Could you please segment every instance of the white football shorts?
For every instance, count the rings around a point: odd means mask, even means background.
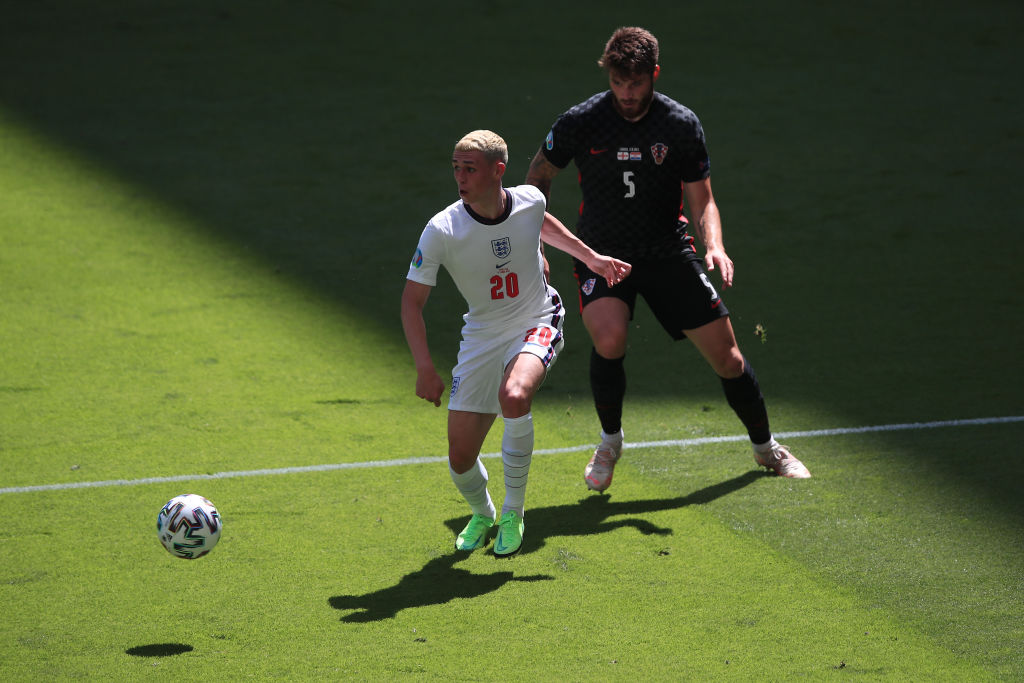
[[[456,365],[453,370],[448,409],[487,414],[501,414],[498,393],[506,367],[519,353],[529,353],[538,357],[549,371],[563,347],[562,318],[558,316],[557,327],[551,325],[551,316],[547,316],[544,320],[509,328],[501,335],[480,335],[465,339],[461,342]]]

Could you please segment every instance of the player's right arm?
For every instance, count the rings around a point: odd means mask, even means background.
[[[547,201],[550,206],[550,194],[553,178],[559,173],[560,169],[549,161],[547,159],[544,154],[543,149],[539,149],[532,161],[528,170],[525,182],[538,188],[544,195]]]
[[[526,176],[525,182],[538,188],[543,194],[548,205],[550,205],[550,193],[553,178],[557,175],[560,169],[547,160],[541,147],[532,160]],[[541,246],[545,279],[550,281],[550,266]]]
[[[438,406],[445,387],[444,382],[436,370],[430,354],[423,311],[432,287],[408,279],[402,295],[401,310],[401,317],[404,333],[415,363],[417,373],[416,388],[416,395]]]

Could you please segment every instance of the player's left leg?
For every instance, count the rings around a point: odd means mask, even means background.
[[[755,460],[761,465],[789,478],[810,478],[810,473],[803,464],[773,438],[763,395],[753,369],[739,349],[729,317],[723,317],[704,325],[684,332],[719,376],[728,402],[747,430],[755,452]]]
[[[520,550],[524,529],[525,494],[534,446],[534,432],[531,409],[533,399],[562,346],[561,326],[540,325],[529,330],[524,337],[510,346],[510,357],[507,363],[498,396],[504,423],[502,455],[506,492],[493,552],[500,557],[510,555]]]
[[[504,424],[504,432],[502,442],[502,455],[505,479],[506,495],[501,514],[513,511],[522,516],[524,511],[526,486],[534,445],[534,432],[531,409],[532,400],[546,375],[546,368],[537,356],[527,353],[519,353],[507,367],[499,395]]]
[[[534,432],[531,409],[532,400],[545,376],[546,369],[540,359],[531,354],[521,353],[509,364],[499,393],[504,425],[502,444],[502,457],[505,487],[505,498],[498,524],[499,529],[494,546],[494,553],[500,556],[509,555],[517,551],[521,546],[524,529],[525,496],[534,445]]]

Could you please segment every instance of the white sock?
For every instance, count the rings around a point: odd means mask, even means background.
[[[529,470],[531,465],[534,442],[534,431],[531,412],[519,418],[504,418],[504,432],[502,442],[502,456],[506,494],[501,514],[514,509],[520,516],[524,516],[525,494]]]
[[[624,437],[624,433],[621,428],[616,434],[608,434],[602,429],[600,433],[602,442],[618,447],[623,443]]]
[[[779,445],[773,435],[772,438],[767,442],[763,444],[752,444],[754,451],[760,453],[765,454],[771,451],[775,447]]]
[[[495,516],[495,508],[487,489],[488,473],[479,457],[474,466],[464,473],[458,474],[449,466],[450,475],[457,488],[469,504],[473,513],[489,516],[492,520]]]

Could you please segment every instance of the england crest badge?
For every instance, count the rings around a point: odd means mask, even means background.
[[[510,238],[506,236],[495,240],[491,240],[492,250],[495,256],[500,259],[506,258],[511,252]]]

